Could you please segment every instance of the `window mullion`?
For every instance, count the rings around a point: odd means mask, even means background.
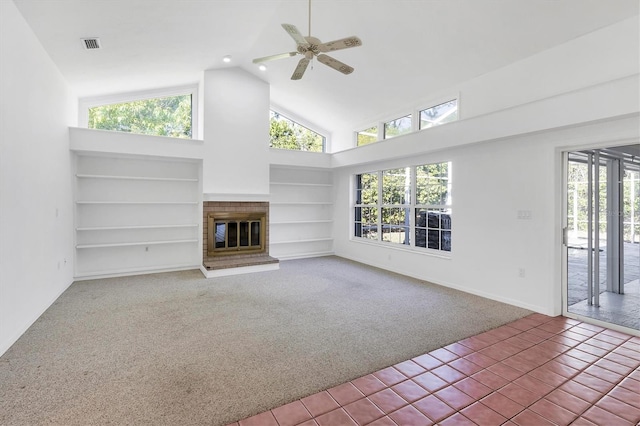
[[[378,241],[382,241],[382,236],[383,232],[382,225],[382,200],[383,194],[383,174],[382,170],[377,172],[378,178],[378,191],[377,202],[376,206],[377,206],[378,213],[377,217]]]

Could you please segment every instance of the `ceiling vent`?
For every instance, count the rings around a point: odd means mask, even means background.
[[[93,37],[89,38],[83,38],[81,39],[83,47],[86,50],[92,50],[99,49],[101,48],[101,44],[99,38]]]

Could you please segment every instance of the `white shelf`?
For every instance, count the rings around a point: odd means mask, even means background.
[[[95,244],[81,244],[76,246],[77,249],[98,248],[118,247],[137,246],[157,245],[166,244],[193,243],[197,243],[199,239],[186,239],[182,240],[172,240],[150,241],[143,241],[124,243],[117,243]]]
[[[270,225],[281,225],[294,224],[292,225],[299,224],[312,224],[329,223],[333,223],[333,220],[307,220],[303,221],[284,221],[270,222]]]
[[[177,228],[198,227],[198,224],[177,224],[175,225],[140,225],[118,226],[109,226],[87,227],[79,227],[75,229],[78,231],[92,231],[115,230],[124,230],[147,229],[158,229],[173,228]]]
[[[335,203],[331,202],[309,202],[289,201],[284,201],[282,202],[272,202],[269,204],[274,205],[332,205]]]
[[[76,276],[105,276],[197,266],[201,260],[200,235],[202,212],[197,208],[201,205],[201,163],[186,161],[171,161],[143,156],[123,156],[119,154],[97,155],[75,155],[74,172],[75,246]]]
[[[76,201],[76,204],[81,205],[139,205],[196,205],[199,203],[196,201]]]
[[[124,275],[129,275],[133,273],[158,272],[165,272],[183,270],[197,269],[201,266],[198,264],[183,263],[179,264],[164,264],[160,266],[126,268],[118,269],[98,270],[86,272],[80,272],[73,278],[80,279],[89,279],[105,277],[110,277]]]
[[[161,177],[132,176],[126,176],[104,175],[80,174],[76,174],[76,177],[80,178],[93,179],[106,179],[129,180],[156,181],[162,181],[185,182],[198,182],[198,178],[183,178]]]
[[[308,252],[292,254],[280,254],[276,257],[281,260],[288,260],[308,258],[327,256],[335,255],[335,252],[331,251],[322,251],[318,252]]]
[[[302,239],[298,240],[280,241],[271,241],[269,245],[286,244],[305,243],[312,242],[333,241],[333,238],[315,238],[313,239]]]
[[[283,186],[295,186],[320,187],[333,187],[333,184],[317,183],[307,183],[287,182],[273,182],[269,183],[272,185]]]
[[[332,253],[331,248],[334,240],[332,236],[332,213],[334,206],[332,193],[334,186],[331,182],[331,173],[323,170],[300,168],[291,169],[272,166],[270,187],[271,191],[271,204],[272,208],[270,214],[272,229],[270,233],[270,243],[273,255],[281,259],[294,258],[314,257]]]

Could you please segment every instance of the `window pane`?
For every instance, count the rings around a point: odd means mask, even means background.
[[[450,163],[438,163],[436,164],[424,165],[416,167],[416,204],[421,205],[447,205],[451,203],[450,196],[450,186],[451,184],[449,176],[450,168]]]
[[[454,121],[458,119],[458,104],[457,99],[445,103],[420,111],[420,130],[449,122]]]
[[[355,207],[355,236],[377,240],[377,233],[378,211],[377,207]]]
[[[446,251],[451,251],[451,231],[441,231],[441,250]]]
[[[382,237],[383,241],[409,245],[409,208],[394,208],[386,207],[381,209],[382,213],[382,227],[383,233]]]
[[[365,145],[377,141],[378,137],[378,126],[373,126],[373,127],[363,130],[357,133],[357,146]]]
[[[88,128],[134,133],[182,138],[191,138],[192,132],[192,103],[191,94],[185,95],[148,99],[89,108],[89,119]]]
[[[356,204],[373,205],[377,204],[378,200],[378,173],[364,173],[356,176],[357,182]]]
[[[386,205],[391,204],[398,205],[410,203],[411,182],[410,177],[410,168],[404,168],[400,169],[383,170],[383,197],[382,204]]]
[[[448,251],[451,250],[451,209],[432,209],[416,208],[415,229],[416,247],[424,247]]]
[[[384,123],[384,138],[386,139],[390,138],[411,132],[412,128],[412,115],[409,115]]]
[[[289,119],[274,111],[270,111],[270,148],[296,150],[312,152],[324,152],[325,137]]]
[[[440,231],[438,230],[433,230],[429,229],[428,232],[428,243],[427,247],[431,249],[439,249],[440,247]]]

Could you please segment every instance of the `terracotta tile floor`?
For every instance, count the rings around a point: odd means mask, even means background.
[[[501,327],[469,338],[269,411],[235,422],[232,426],[326,426],[359,425],[387,426],[404,425],[521,425],[632,426],[640,423],[640,338],[566,318],[534,314]]]

